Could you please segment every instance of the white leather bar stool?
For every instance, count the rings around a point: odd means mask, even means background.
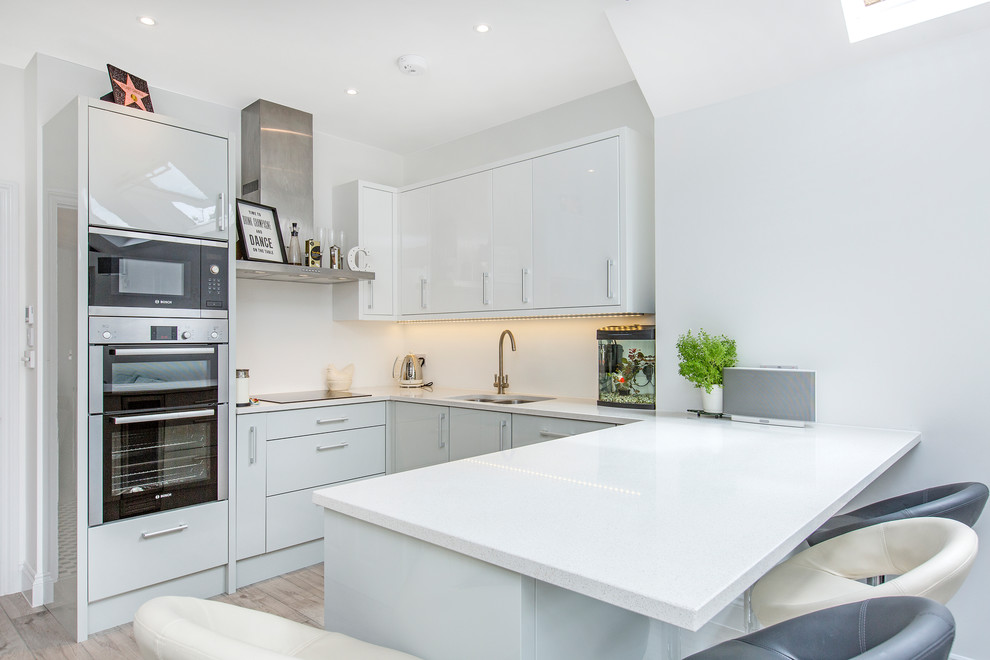
[[[978,541],[976,533],[965,524],[946,518],[914,518],[888,522],[859,529],[817,544],[780,563],[755,584],[752,591],[752,609],[761,624],[767,626],[801,615],[837,605],[886,596],[923,596],[944,604],[953,596],[966,578],[976,556]],[[877,575],[895,576],[876,587],[859,581]]]
[[[134,635],[143,657],[148,660],[282,660],[292,658],[311,660],[417,660],[414,656],[358,640],[339,633],[326,631],[269,614],[221,602],[185,597],[159,597],[148,601],[139,608],[134,619]]]

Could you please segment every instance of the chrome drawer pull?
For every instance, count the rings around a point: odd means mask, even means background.
[[[249,430],[249,464],[254,464],[257,460],[257,427],[251,426]]]
[[[145,532],[140,536],[144,539],[148,539],[164,535],[183,531],[188,528],[188,524],[181,524],[175,527],[152,532]]]
[[[541,430],[539,434],[541,437],[552,438],[560,438],[569,437],[573,434],[565,433],[558,433],[552,432],[545,430]]]
[[[342,443],[334,445],[317,446],[315,451],[319,452],[347,447],[350,444],[345,442],[346,443]]]
[[[203,417],[215,417],[215,411],[211,409],[202,409],[196,410],[182,411],[170,413],[159,413],[153,414],[135,415],[123,417],[110,417],[115,425],[122,425],[158,421],[164,421],[178,419],[187,419]]]
[[[316,424],[325,424],[345,422],[350,418],[344,417],[342,418],[334,418],[320,419],[316,420]]]

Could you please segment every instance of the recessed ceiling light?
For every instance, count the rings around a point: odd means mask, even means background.
[[[156,25],[156,20],[149,16],[143,16],[136,19],[141,23],[147,26],[152,26]]]
[[[490,26],[486,24],[479,24],[474,26],[474,31],[481,33],[486,33],[490,31]]]
[[[356,89],[352,88],[348,88],[346,91],[347,96],[348,95],[356,95],[360,92]]]

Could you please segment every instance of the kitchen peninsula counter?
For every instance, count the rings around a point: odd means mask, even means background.
[[[586,600],[566,603],[574,613],[595,601],[688,631],[698,630],[801,542],[809,534],[919,442],[917,432],[817,425],[800,428],[769,427],[659,412],[641,421],[596,432],[316,491],[313,501],[326,508],[327,620],[341,623],[340,630],[438,660],[465,652],[468,647],[455,648],[458,638],[471,645],[468,632],[457,633],[435,648],[429,640],[443,635],[414,611],[422,607],[448,607],[445,613],[430,610],[432,615],[457,617],[460,609],[485,608],[484,582],[510,575],[509,604],[522,597],[521,624],[488,621],[490,611],[475,625],[466,621],[449,625],[473,627],[471,635],[497,629],[495,640],[525,638],[511,658],[566,657],[546,647],[530,655],[528,638],[550,640],[550,632],[541,629],[537,593],[547,604],[564,592]],[[420,553],[451,569],[417,574]],[[608,618],[592,610],[585,621],[577,614],[573,626],[594,626]],[[366,558],[377,553],[405,565],[370,567]],[[474,561],[461,582],[443,583],[466,561]],[[375,577],[375,570],[402,581],[395,586]],[[405,604],[401,611],[386,604],[390,598]]]

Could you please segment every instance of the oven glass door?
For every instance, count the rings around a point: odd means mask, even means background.
[[[219,378],[221,357],[227,349],[226,345],[212,344],[206,345],[162,346],[148,345],[112,345],[102,347],[102,382],[91,383],[102,392],[102,400],[93,401],[99,406],[90,412],[105,412],[166,410],[210,406],[225,402],[226,379]]]
[[[141,308],[143,314],[168,315],[180,315],[199,310],[201,300],[201,258],[202,244],[195,240],[119,231],[90,229],[89,238],[89,305],[100,313],[128,313]]]
[[[220,489],[218,443],[227,405],[214,406],[197,409],[139,414],[107,414],[102,416],[102,520],[90,521],[95,524],[221,499]]]

